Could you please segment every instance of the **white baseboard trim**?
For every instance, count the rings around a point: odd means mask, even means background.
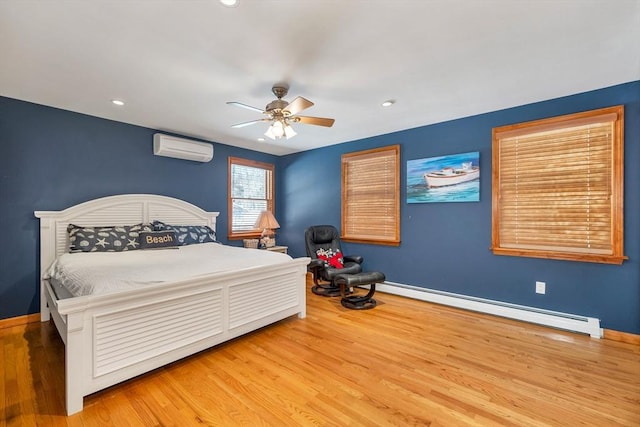
[[[552,311],[469,296],[425,288],[386,281],[376,285],[376,291],[403,296],[411,298],[498,316],[586,334],[594,338],[603,338],[603,330],[600,326],[600,319]]]

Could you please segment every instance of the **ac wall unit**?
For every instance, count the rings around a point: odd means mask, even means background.
[[[208,162],[212,160],[213,156],[213,145],[209,143],[194,141],[163,134],[155,133],[153,139],[153,147],[154,155],[188,160],[202,162]]]

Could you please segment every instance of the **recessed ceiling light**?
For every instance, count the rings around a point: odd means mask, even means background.
[[[125,103],[121,100],[115,99],[114,98],[111,102],[116,105],[119,106],[123,106],[124,104]]]
[[[238,5],[239,1],[240,0],[220,0],[220,3],[228,7],[235,7]]]
[[[381,105],[384,107],[389,107],[396,103],[395,102],[394,100],[386,100],[388,101],[384,101]]]
[[[264,142],[265,140],[265,138],[260,137],[256,140],[259,142]]]

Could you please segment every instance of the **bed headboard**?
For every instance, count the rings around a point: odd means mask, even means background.
[[[200,225],[207,225],[215,231],[218,212],[207,212],[196,206],[187,202],[167,196],[144,194],[125,194],[105,197],[85,202],[60,211],[35,211],[35,216],[40,218],[40,237],[41,241],[40,258],[41,275],[45,273],[56,257],[68,251],[69,245],[67,231],[68,223],[85,226],[133,225],[139,223],[149,223],[156,219],[169,224]]]

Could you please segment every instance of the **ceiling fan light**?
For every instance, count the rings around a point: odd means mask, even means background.
[[[226,104],[236,106],[259,112],[265,115],[266,117],[248,122],[238,123],[231,126],[233,128],[240,128],[260,122],[267,122],[271,124],[263,135],[273,140],[284,138],[289,139],[297,135],[297,133],[290,125],[290,123],[301,123],[327,127],[331,127],[334,123],[334,119],[319,117],[297,116],[297,113],[314,105],[311,101],[299,96],[289,103],[282,99],[288,92],[289,86],[285,83],[275,83],[272,90],[277,99],[267,104],[264,110],[249,105],[234,101],[228,102]]]
[[[286,137],[286,139],[289,139],[293,137],[297,134],[292,127],[288,124],[284,127],[284,133]]]
[[[275,137],[277,140],[285,135],[285,132],[283,124],[280,120],[276,120],[271,126],[270,128],[271,132]]]
[[[269,127],[265,133],[264,134],[264,135],[273,140],[277,139],[276,138],[276,137],[272,131],[272,126],[269,126]]]

